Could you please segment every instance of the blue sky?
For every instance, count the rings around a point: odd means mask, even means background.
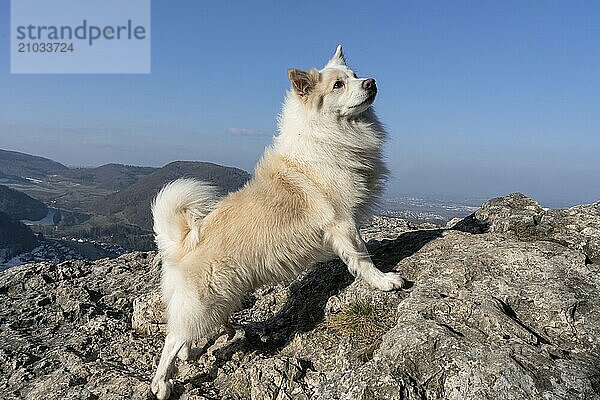
[[[9,70],[9,1],[0,1],[0,148],[42,155],[70,165],[91,166],[111,162],[158,166],[174,160],[205,160],[250,170],[275,132],[275,119],[288,84],[286,70],[291,67],[309,68],[323,65],[338,43],[343,43],[349,64],[361,75],[376,77],[380,91],[375,106],[391,137],[386,149],[391,174],[389,193],[488,197],[519,190],[549,204],[586,202],[600,199],[600,22],[600,2],[506,1],[455,2],[401,1],[377,2],[246,2],[152,1],[152,73],[148,75],[10,75]]]

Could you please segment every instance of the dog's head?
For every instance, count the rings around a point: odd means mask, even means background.
[[[308,71],[293,69],[287,70],[294,94],[300,99],[303,106],[315,112],[345,117],[351,117],[366,111],[373,103],[377,92],[376,81],[372,78],[360,78],[347,66],[341,45],[339,45],[334,54],[323,69],[319,70],[315,69]]]

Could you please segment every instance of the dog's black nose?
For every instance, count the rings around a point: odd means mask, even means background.
[[[362,85],[363,89],[368,90],[376,90],[376,83],[374,79],[372,78],[368,78],[362,82]]]

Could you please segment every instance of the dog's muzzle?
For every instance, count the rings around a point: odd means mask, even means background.
[[[377,92],[376,81],[372,78],[368,78],[362,82],[362,85],[363,89],[370,91]]]

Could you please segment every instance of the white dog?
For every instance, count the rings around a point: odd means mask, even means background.
[[[162,261],[162,289],[168,317],[168,333],[151,390],[160,399],[167,399],[171,391],[170,375],[175,357],[190,358],[192,341],[209,335],[228,321],[230,314],[241,307],[241,302],[247,292],[262,285],[289,281],[317,262],[339,256],[353,273],[378,289],[387,291],[401,288],[405,281],[395,273],[384,273],[374,267],[356,224],[368,214],[382,190],[387,171],[382,161],[381,148],[386,135],[371,107],[377,92],[375,79],[359,78],[346,64],[342,49],[339,45],[334,55],[322,70],[305,71],[294,69],[287,71],[293,88],[288,92],[279,121],[279,133],[256,167],[252,179],[240,190],[222,199],[217,198],[211,186],[194,180],[180,179],[165,186],[158,194],[152,207],[156,240]]]

